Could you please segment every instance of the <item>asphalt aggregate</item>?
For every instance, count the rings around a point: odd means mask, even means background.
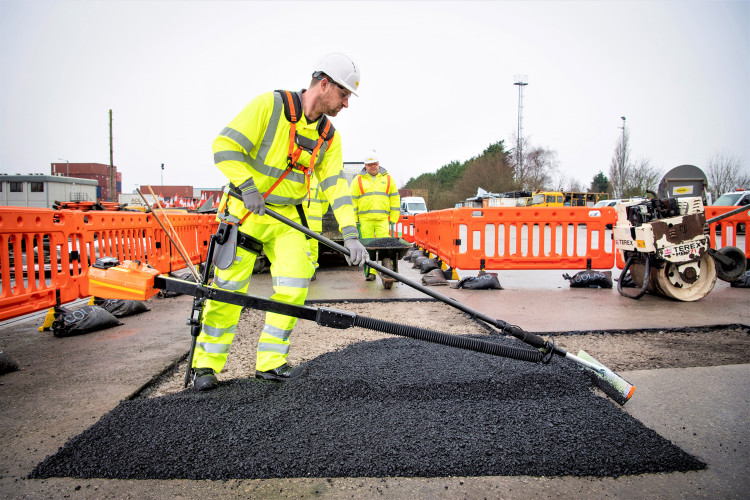
[[[278,383],[251,378],[220,381],[219,388],[202,394],[192,389],[163,397],[124,401],[103,418],[39,464],[31,473],[30,478],[210,479],[320,477],[575,476],[604,477],[705,469],[706,465],[627,414],[618,404],[593,392],[589,376],[572,363],[556,356],[548,365],[506,359],[406,338],[396,338],[354,344],[306,363],[308,375],[294,382]],[[476,336],[481,340],[522,345],[515,339],[496,336]]]

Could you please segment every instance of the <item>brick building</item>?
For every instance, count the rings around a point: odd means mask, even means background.
[[[109,165],[96,163],[64,163],[51,163],[51,174],[56,175],[96,180],[97,182],[97,201],[112,201],[117,202],[122,189],[122,175],[117,170],[117,166],[113,167],[116,180],[116,193],[112,194],[110,189],[111,183],[111,168]]]

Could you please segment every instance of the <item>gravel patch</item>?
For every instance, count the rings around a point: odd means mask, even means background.
[[[321,477],[360,477],[535,476],[589,476],[602,477],[704,469],[706,465],[662,437],[592,390],[588,376],[575,366],[558,358],[548,365],[525,363],[403,338],[388,338],[357,342],[305,361],[309,374],[298,381],[282,384],[241,377],[221,380],[219,389],[206,393],[187,390],[156,397],[126,401],[34,468],[30,478],[58,477],[144,479],[211,479]],[[481,340],[519,345],[514,339],[478,334]]]

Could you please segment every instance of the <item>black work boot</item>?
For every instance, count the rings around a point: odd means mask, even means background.
[[[196,390],[205,391],[213,389],[218,386],[218,381],[214,371],[212,368],[194,368],[194,376],[193,383]]]
[[[374,281],[376,279],[376,275],[374,274],[368,274],[366,278],[366,281]]]
[[[285,364],[273,369],[265,371],[256,371],[255,376],[257,378],[267,380],[282,382],[289,380],[294,380],[303,376],[306,372],[305,368],[301,366],[292,367],[285,363]]]

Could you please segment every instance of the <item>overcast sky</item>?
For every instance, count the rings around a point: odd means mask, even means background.
[[[217,134],[255,95],[278,88],[296,90],[307,86],[315,60],[325,52],[344,51],[360,64],[362,75],[358,96],[333,121],[343,140],[344,161],[360,161],[371,147],[400,185],[421,173],[432,172],[451,161],[465,161],[499,140],[510,141],[518,126],[518,91],[513,75],[529,75],[524,91],[523,134],[532,144],[556,151],[562,173],[587,187],[598,170],[607,174],[625,115],[633,160],[647,159],[664,172],[683,163],[704,167],[717,152],[733,156],[750,168],[750,1],[416,1],[412,2],[88,1],[0,0],[0,173],[50,172],[50,163],[61,161],[109,163],[109,109],[113,111],[114,161],[123,175],[123,191],[130,192],[138,184],[161,184],[160,164],[165,163],[164,185],[220,186],[226,181],[213,164],[211,144]]]

